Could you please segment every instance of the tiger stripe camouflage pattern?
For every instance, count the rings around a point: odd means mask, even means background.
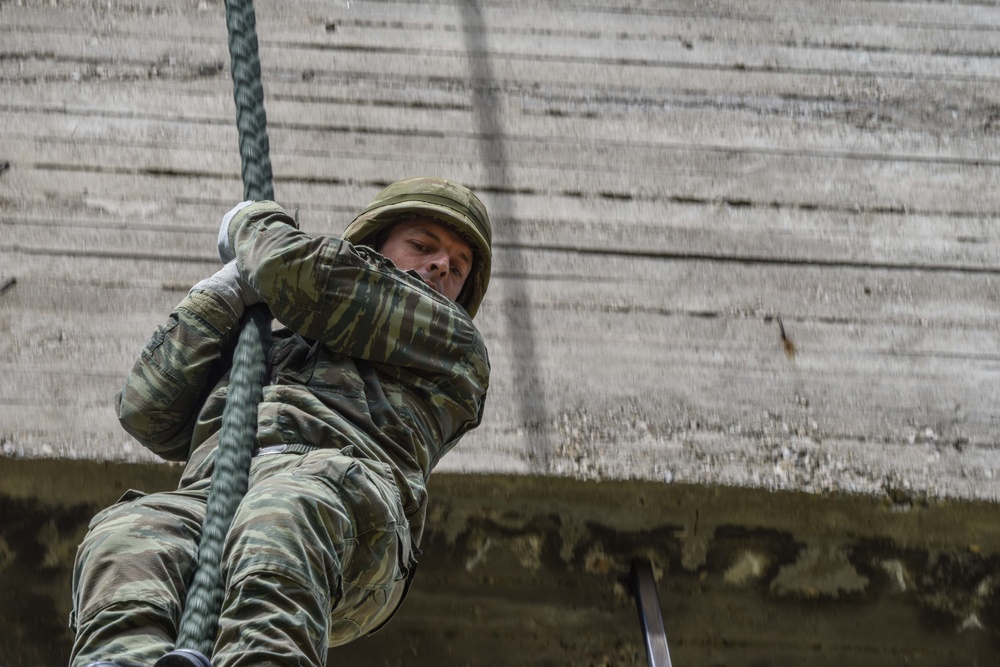
[[[305,235],[276,203],[259,201],[238,212],[229,227],[240,273],[268,306],[277,320],[253,448],[271,453],[254,457],[249,491],[238,511],[224,555],[227,593],[214,662],[217,667],[274,662],[277,655],[296,655],[299,664],[324,665],[326,646],[340,644],[377,627],[396,609],[412,571],[425,519],[428,477],[440,458],[482,420],[490,366],[484,341],[464,309],[431,289],[413,272],[402,272],[373,250],[332,237]],[[228,384],[226,364],[239,325],[236,313],[219,294],[194,288],[144,347],[115,402],[122,425],[145,446],[166,459],[188,461],[177,491],[127,498],[96,516],[79,551],[74,573],[74,666],[97,659],[114,660],[124,666],[150,664],[171,647],[193,564]]]

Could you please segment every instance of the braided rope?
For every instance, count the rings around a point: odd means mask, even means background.
[[[237,508],[247,489],[252,447],[257,428],[257,407],[262,397],[262,387],[265,379],[267,350],[270,345],[270,313],[264,305],[248,308],[235,350],[227,400],[223,413],[220,438],[199,548],[198,567],[188,595],[178,634],[177,647],[197,650],[206,656],[212,655],[224,595],[221,564],[226,537]],[[254,14],[252,0],[226,0],[226,12],[244,187],[244,200],[274,199]]]
[[[273,200],[272,172],[269,156],[269,143],[267,135],[255,18],[252,0],[226,0],[227,25],[230,37],[231,72],[234,85],[234,96],[236,105],[245,199],[252,200]]]

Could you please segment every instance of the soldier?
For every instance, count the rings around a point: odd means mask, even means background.
[[[491,268],[491,227],[485,207],[469,190],[443,179],[417,178],[390,184],[348,227],[341,238],[308,235],[274,202],[244,202],[223,219],[219,254],[236,259],[194,287],[147,343],[115,401],[123,428],[162,458],[187,462],[177,491],[144,495],[133,491],[94,518],[74,564],[72,628],[77,632],[70,663],[147,667],[174,647],[181,610],[194,568],[229,377],[225,361],[245,307],[263,301],[278,321],[259,413],[248,488],[227,537],[223,559],[225,594],[212,663],[217,667],[270,664],[324,665],[327,649],[381,628],[399,606],[415,566],[426,514],[428,477],[440,458],[481,421],[489,373],[486,347],[472,320],[486,292]]]

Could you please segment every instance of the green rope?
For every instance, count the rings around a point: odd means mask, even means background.
[[[257,429],[257,406],[261,400],[266,371],[266,357],[270,342],[271,315],[264,305],[248,308],[235,350],[227,400],[223,413],[219,444],[199,549],[198,567],[188,595],[178,634],[177,647],[197,650],[206,656],[212,655],[225,590],[221,574],[221,562],[226,538],[237,508],[247,489],[252,447]],[[273,200],[273,189],[254,14],[251,0],[226,0],[226,12],[244,187],[244,198],[248,200]]]
[[[231,71],[234,84],[234,95],[236,106],[245,200],[273,200],[272,177],[261,78],[255,17],[252,0],[226,0],[226,11],[231,61]]]

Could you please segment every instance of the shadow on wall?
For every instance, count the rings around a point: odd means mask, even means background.
[[[535,330],[525,276],[528,271],[516,225],[512,195],[515,189],[510,176],[500,115],[504,100],[492,68],[487,28],[479,1],[461,3],[464,25],[464,33],[471,71],[469,76],[480,144],[482,149],[486,182],[477,189],[494,194],[491,215],[494,226],[494,248],[506,246],[504,272],[509,278],[504,282],[503,309],[507,330],[507,338],[517,348],[511,356],[514,367],[513,385],[518,387],[520,420],[526,433],[527,459],[535,464],[537,471],[544,473],[552,471],[552,447],[548,436],[546,403],[543,383],[538,375],[539,361],[536,346]]]

